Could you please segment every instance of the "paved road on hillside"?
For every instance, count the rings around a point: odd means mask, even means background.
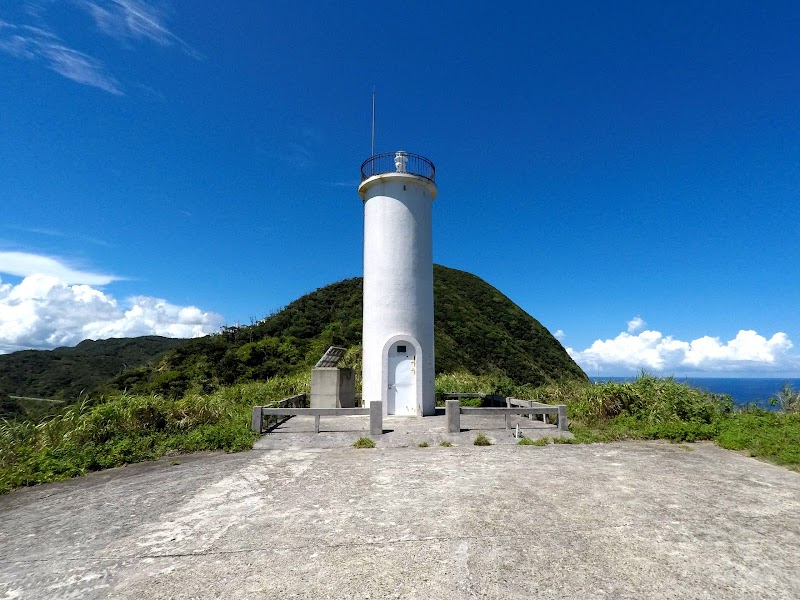
[[[62,599],[70,598],[404,598],[800,598],[800,475],[704,444],[623,443],[607,445],[575,445],[470,447],[302,448],[188,456],[108,471],[71,481],[21,490],[0,498],[0,598]]]

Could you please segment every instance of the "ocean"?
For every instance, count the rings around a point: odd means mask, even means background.
[[[730,395],[737,405],[743,405],[752,403],[762,408],[775,409],[769,402],[770,398],[775,397],[776,393],[781,390],[785,383],[789,383],[794,390],[800,390],[800,379],[786,378],[711,378],[675,377],[675,380],[709,392]],[[634,381],[636,377],[602,377],[592,378],[592,382],[619,381]]]

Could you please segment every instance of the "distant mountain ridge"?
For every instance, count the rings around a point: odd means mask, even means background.
[[[143,364],[157,356],[185,342],[187,340],[155,336],[146,336],[133,338],[115,338],[103,340],[85,340],[74,347],[62,347],[51,350],[24,350],[0,356],[0,416],[10,416],[26,412],[9,397],[18,396],[52,399],[74,400],[83,392],[89,392],[129,368]]]

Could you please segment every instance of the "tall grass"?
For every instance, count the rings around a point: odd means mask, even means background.
[[[781,412],[796,414],[800,413],[800,391],[797,391],[792,388],[791,384],[785,383],[781,390],[776,394],[775,398],[771,401],[773,405],[777,405]]]
[[[287,396],[308,391],[310,375],[303,374],[258,382],[244,383],[221,389],[211,394],[189,391],[181,399],[174,401],[156,394],[142,395],[119,394],[94,404],[86,400],[68,407],[59,414],[35,424],[27,421],[0,421],[0,494],[17,487],[64,479],[92,471],[155,458],[169,453],[209,450],[237,451],[251,448],[256,436],[250,429],[251,406],[268,404]]]
[[[529,385],[519,385],[507,376],[502,374],[475,375],[468,372],[460,371],[440,374],[436,377],[435,390],[437,394],[448,393],[479,393],[504,396],[526,398],[537,389]]]

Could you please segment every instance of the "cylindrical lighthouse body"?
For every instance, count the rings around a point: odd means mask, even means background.
[[[382,400],[385,414],[428,415],[435,413],[434,380],[434,322],[431,215],[433,202],[438,189],[432,179],[406,172],[403,162],[396,171],[374,175],[365,179],[359,187],[359,193],[364,201],[364,250],[363,369],[362,394],[366,405],[374,400]]]

